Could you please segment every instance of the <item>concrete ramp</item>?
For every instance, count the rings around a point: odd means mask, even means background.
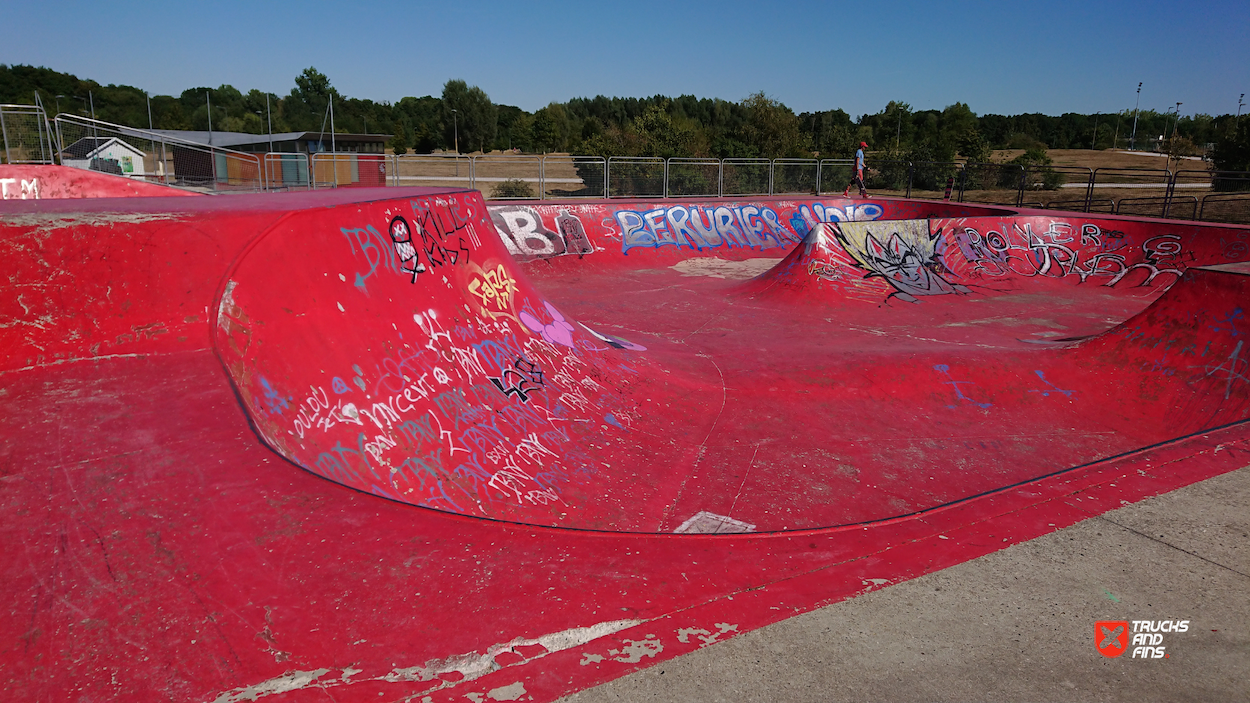
[[[973,559],[1109,510],[1244,466],[1247,448],[1246,271],[1247,228],[893,200],[624,201],[485,204],[476,192],[394,188],[188,198],[29,199],[0,203],[0,439],[0,584],[13,603],[0,617],[0,658],[11,665],[3,688],[15,700],[551,700],[792,616]],[[1139,600],[1123,598],[1121,617],[1143,617]],[[1084,620],[1048,636],[1090,631]]]
[[[333,481],[386,498],[460,514],[545,525],[649,531],[676,484],[666,477],[665,437],[650,436],[641,445],[628,429],[642,416],[646,385],[661,372],[638,346],[587,330],[537,292],[501,243],[477,194],[458,193],[366,203],[331,221],[321,212],[297,212],[258,238],[228,274],[217,312],[216,346],[260,435],[279,453],[303,467]]]
[[[0,165],[0,200],[74,199],[81,198],[157,197],[201,195],[193,192],[124,176],[65,166],[51,165]]]
[[[673,256],[652,237],[625,238],[611,275],[599,275],[590,238],[562,256],[517,265],[475,195],[453,193],[361,203],[348,210],[294,212],[255,240],[227,274],[215,312],[215,345],[259,434],[284,457],[329,480],[389,499],[463,515],[545,526],[628,532],[781,531],[869,523],[925,513],[1010,486],[1247,418],[1242,354],[1220,319],[1237,327],[1245,276],[1187,269],[1169,235],[1110,232],[1099,226],[1007,219],[841,221],[816,224],[797,247],[771,235],[772,249],[794,248],[771,271],[745,284],[686,276],[695,267],[649,268]],[[627,309],[613,308],[644,273],[658,294]],[[1013,316],[1067,332],[1021,342]],[[1105,334],[1108,309],[1136,317]],[[1160,351],[1123,347],[1143,338],[1163,345]],[[998,264],[997,276],[975,276],[988,262]],[[714,249],[687,254],[685,260],[712,259]],[[1189,259],[1212,258],[1198,243]],[[999,306],[997,317],[981,318],[985,306]],[[1003,231],[974,239],[987,224]],[[1140,310],[1182,276],[1163,298]],[[539,275],[545,295],[526,273]]]

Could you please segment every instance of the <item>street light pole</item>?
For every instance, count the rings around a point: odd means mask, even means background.
[[[1137,100],[1135,105],[1133,129],[1130,139],[1130,151],[1135,150],[1135,137],[1138,119],[1138,110],[1140,102],[1140,94],[1142,86],[1142,82],[1140,82],[1137,91]]]
[[[268,93],[266,93],[266,105],[267,121],[269,140],[269,151],[273,153],[272,127],[270,101],[270,97]]]
[[[454,150],[457,155],[459,154],[458,145],[458,110],[452,107],[453,115],[454,137]]]
[[[1177,135],[1179,124],[1179,108],[1184,103],[1180,102],[1176,102],[1176,119],[1175,123],[1173,127],[1173,132],[1172,136],[1174,140]]]
[[[1240,113],[1243,106],[1244,102],[1245,93],[1242,93],[1239,98],[1237,115],[1236,120],[1239,124]],[[59,112],[59,106],[58,109]]]

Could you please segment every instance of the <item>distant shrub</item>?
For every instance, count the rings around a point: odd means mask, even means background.
[[[505,180],[493,187],[491,197],[494,199],[517,198],[535,198],[536,196],[529,183],[521,179],[511,178]]]

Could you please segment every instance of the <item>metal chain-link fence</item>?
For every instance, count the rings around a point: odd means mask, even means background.
[[[54,146],[46,114],[39,106],[0,104],[0,163],[19,164],[54,164]]]

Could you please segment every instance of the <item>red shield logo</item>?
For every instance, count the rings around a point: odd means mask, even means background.
[[[1095,625],[1095,642],[1098,652],[1104,656],[1114,658],[1123,654],[1128,646],[1129,636],[1129,625],[1127,621],[1097,621]]]

